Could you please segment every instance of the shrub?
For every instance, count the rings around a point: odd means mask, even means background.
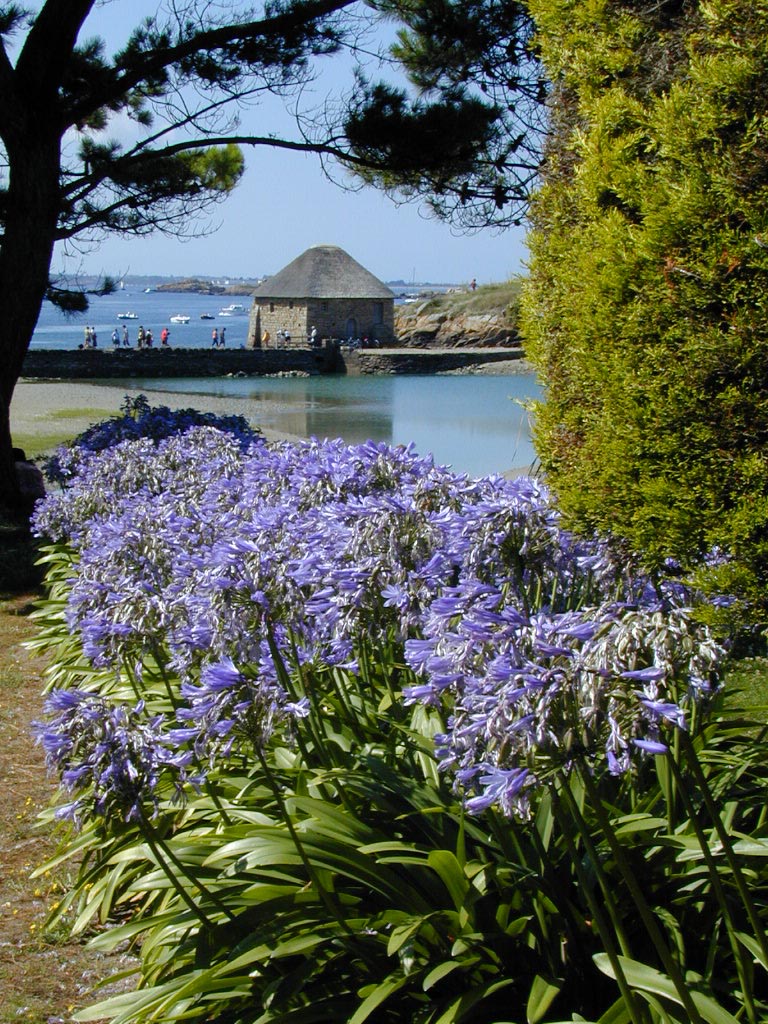
[[[542,57],[553,82],[553,138],[542,187],[533,205],[530,281],[523,298],[521,333],[547,391],[536,415],[536,449],[567,521],[581,529],[605,531],[623,539],[653,569],[672,556],[712,591],[739,596],[731,617],[765,623],[768,574],[768,536],[766,358],[766,272],[768,268],[765,135],[768,10],[764,4],[717,2],[704,5],[592,5],[537,0],[533,5]],[[713,568],[703,557],[715,547],[729,557]]]

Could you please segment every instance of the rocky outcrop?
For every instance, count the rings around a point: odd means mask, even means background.
[[[437,311],[428,302],[395,308],[395,326],[396,346],[401,347],[430,348],[457,348],[515,347],[520,344],[515,325],[504,309],[483,313]]]

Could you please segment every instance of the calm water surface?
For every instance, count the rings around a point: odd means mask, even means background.
[[[245,414],[254,424],[301,436],[340,437],[350,444],[372,439],[399,445],[413,443],[421,454],[432,453],[436,461],[472,475],[483,475],[531,465],[536,457],[530,441],[530,419],[524,404],[542,393],[533,374],[489,376],[380,376],[362,377],[330,376],[303,378],[136,379],[110,383],[145,391],[160,390],[189,395],[192,407],[196,393],[232,399],[231,412]]]
[[[146,380],[133,379],[104,382],[125,388],[172,391],[191,396],[188,405],[194,405],[194,394],[209,394],[232,399],[232,413],[243,412],[254,424],[301,436],[340,437],[353,444],[370,438],[396,444],[414,443],[420,454],[432,453],[438,462],[475,476],[528,466],[534,461],[528,412],[520,404],[541,394],[534,375],[521,374],[508,376],[403,376],[351,377]],[[112,330],[126,322],[134,345],[139,324],[152,329],[157,340],[164,325],[171,329],[170,345],[189,348],[209,347],[212,327],[227,328],[227,347],[236,348],[246,345],[249,297],[148,292],[133,286],[109,296],[92,296],[87,314],[66,317],[50,303],[44,303],[31,347],[55,349],[75,348],[82,342],[85,324],[96,327],[100,347],[110,348]],[[219,310],[233,302],[243,304],[245,311],[222,317]],[[170,317],[179,312],[190,316],[189,325],[171,325]],[[138,319],[121,322],[116,314],[135,311]],[[215,319],[201,321],[201,314],[211,314]]]

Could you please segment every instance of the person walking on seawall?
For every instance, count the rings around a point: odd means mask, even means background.
[[[122,343],[123,347],[130,347],[128,329],[126,325],[123,325],[122,330]]]
[[[315,325],[313,325],[310,332],[309,341],[312,348],[316,348],[318,343],[317,333],[317,329]]]
[[[218,333],[217,328],[214,327],[212,331],[211,339],[211,348],[218,348]]]
[[[221,328],[219,339],[219,347],[224,348],[226,344],[226,326]]]
[[[95,329],[91,327],[91,347],[94,348],[98,347],[97,334]]]
[[[115,349],[119,348],[120,342],[119,334],[117,328],[115,328],[112,333],[112,339],[113,345]]]
[[[160,334],[161,342],[161,347],[168,347],[169,330],[164,326],[161,331],[161,336]]]
[[[271,337],[269,331],[265,329],[263,333],[261,341],[264,348],[268,348]]]
[[[145,331],[143,325],[140,325],[137,334],[137,349],[144,349]]]
[[[151,329],[147,329],[145,333],[145,338],[144,340],[146,348],[151,348],[153,343],[153,337]]]

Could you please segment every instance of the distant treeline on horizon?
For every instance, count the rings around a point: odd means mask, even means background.
[[[192,283],[198,283],[202,286],[225,290],[232,289],[244,289],[251,290],[272,275],[265,275],[256,278],[250,277],[203,275],[125,275],[114,279],[119,290],[126,290],[156,288],[163,286],[163,290],[172,291],[171,285],[178,285],[180,291],[189,290]],[[453,288],[459,285],[451,282],[406,281],[402,279],[394,279],[383,283],[394,289]],[[104,275],[84,275],[78,278],[78,285],[85,289],[95,289],[103,283]]]

